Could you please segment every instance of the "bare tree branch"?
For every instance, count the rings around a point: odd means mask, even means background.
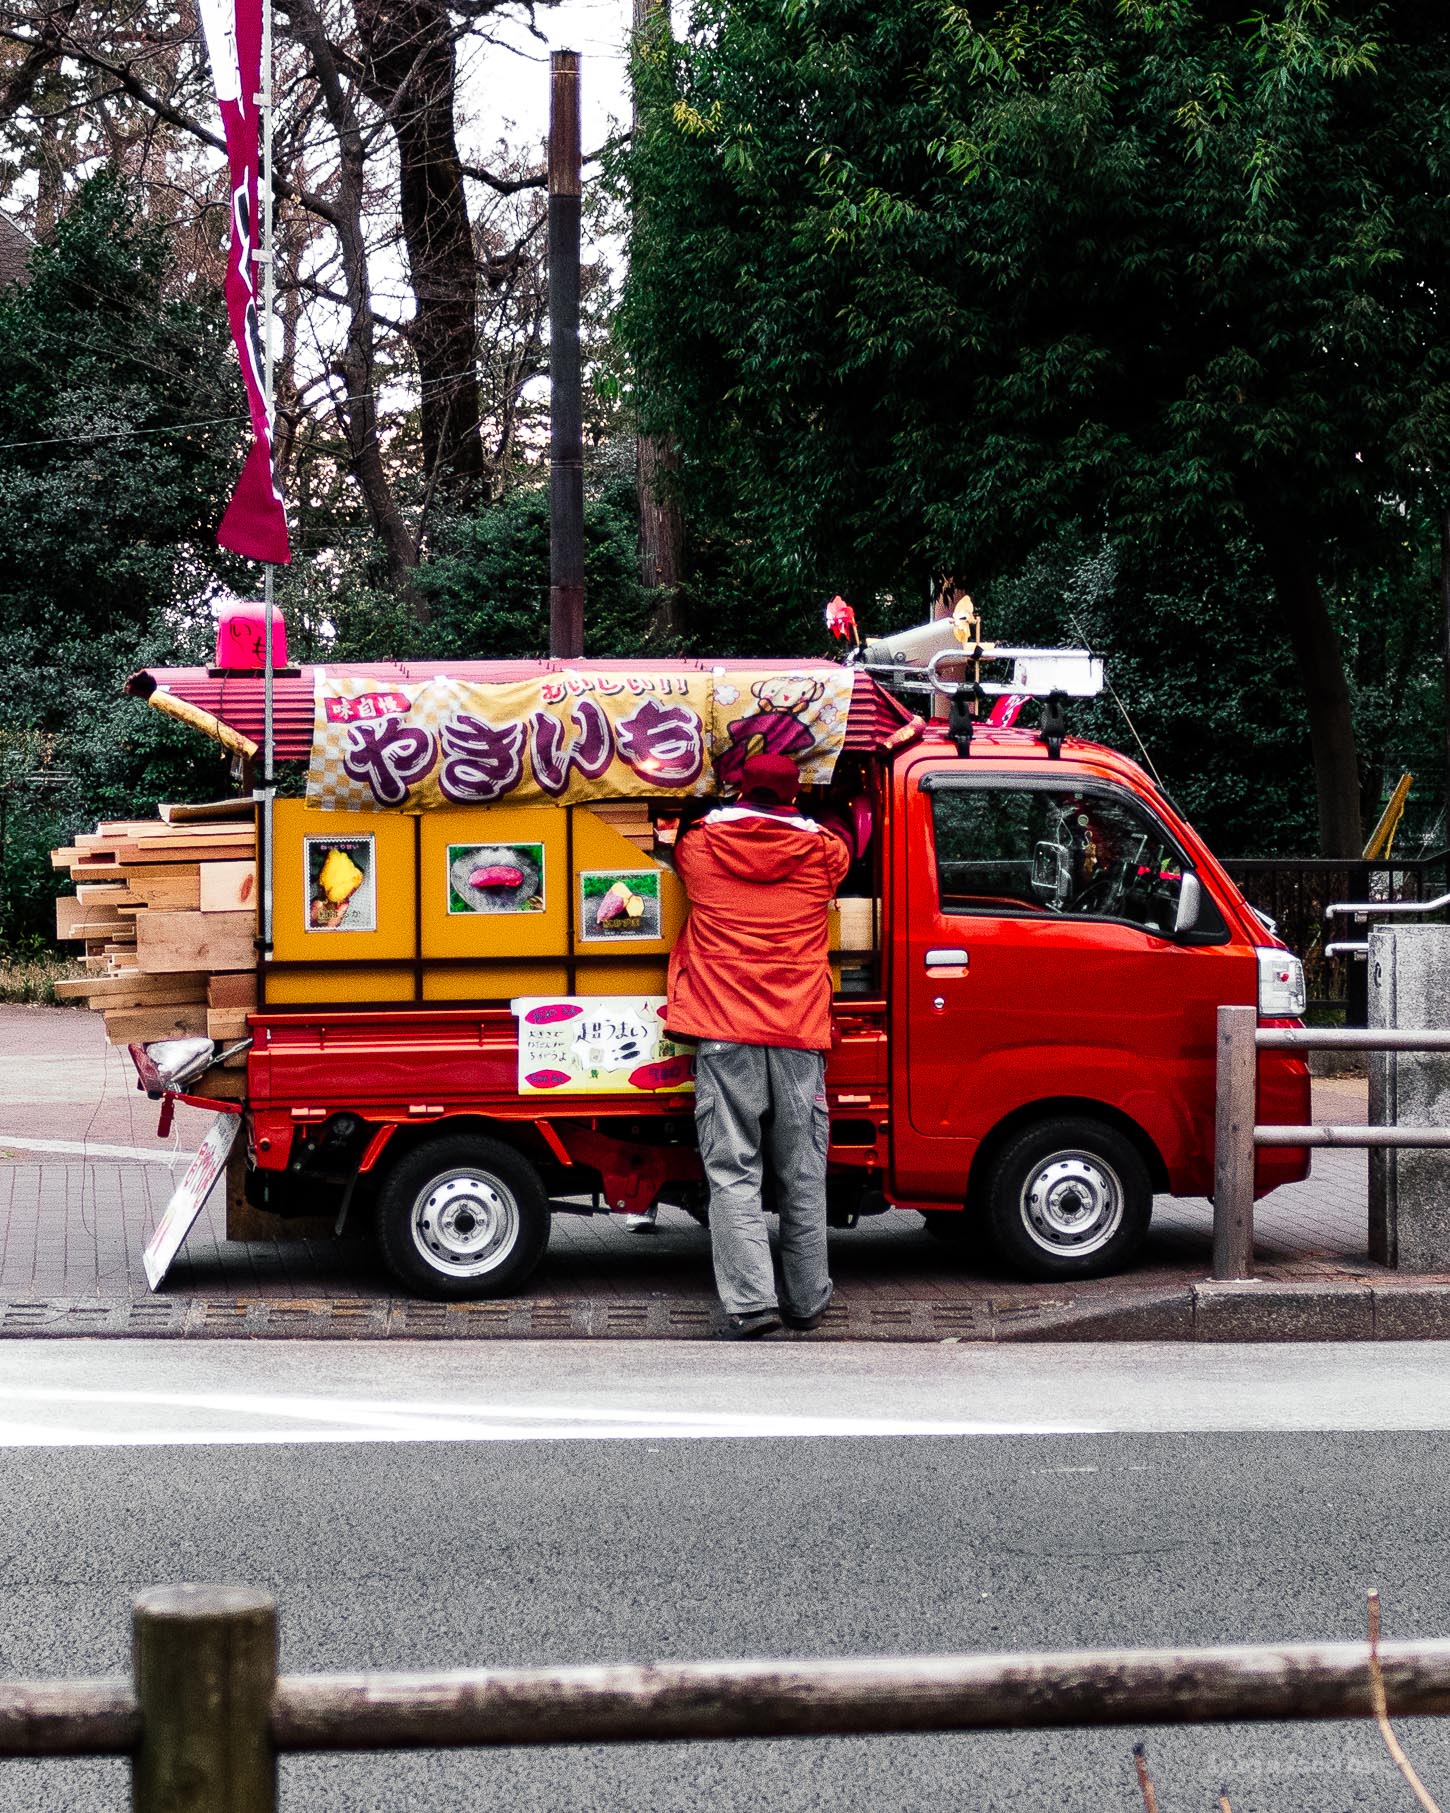
[[[69,0],[57,12],[47,12],[36,35],[0,93],[0,121],[8,120],[30,103],[41,75],[58,54],[59,45],[78,7],[79,0]],[[27,38],[18,34],[10,37],[12,42],[25,45]]]
[[[512,195],[525,190],[545,188],[547,180],[547,169],[541,169],[526,176],[515,178],[501,178],[479,165],[462,164],[464,176],[482,183],[500,195]],[[605,155],[628,142],[631,134],[627,131],[610,137],[596,152],[584,156],[583,164],[598,163]]]

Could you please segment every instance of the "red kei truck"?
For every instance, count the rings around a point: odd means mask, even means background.
[[[1106,747],[1064,736],[1059,697],[1050,699],[1042,732],[984,722],[922,723],[857,670],[844,764],[869,841],[844,890],[868,904],[873,952],[838,971],[837,1043],[828,1060],[830,1217],[836,1227],[893,1208],[920,1212],[931,1236],[987,1241],[1015,1273],[1039,1280],[1079,1279],[1124,1269],[1146,1236],[1155,1193],[1202,1197],[1214,1184],[1216,1010],[1223,1004],[1255,1005],[1264,1024],[1293,1024],[1304,1006],[1302,969],[1245,899],[1213,854],[1137,764]],[[274,1002],[251,1013],[242,1103],[250,1201],[282,1215],[371,1212],[388,1266],[407,1289],[441,1298],[493,1297],[519,1288],[544,1257],[553,1212],[638,1212],[662,1202],[706,1214],[688,1094],[538,1096],[520,1091],[519,1022],[508,1001]],[[162,691],[243,732],[259,728],[258,682],[177,669],[137,677],[133,691]],[[1308,1068],[1294,1054],[1260,1052],[1257,1117],[1262,1124],[1304,1124],[1310,1118]],[[307,753],[313,681],[305,671],[277,681],[281,756]],[[1307,1151],[1268,1147],[1257,1152],[1257,1194],[1308,1175]],[[395,680],[423,670],[393,665],[347,671]],[[678,799],[649,808],[661,838]],[[651,673],[701,665],[651,662]],[[621,671],[586,661],[571,671]]]

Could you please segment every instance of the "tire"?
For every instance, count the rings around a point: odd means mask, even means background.
[[[1049,1281],[1091,1278],[1121,1271],[1139,1250],[1148,1230],[1152,1205],[1151,1184],[1146,1164],[1134,1143],[1114,1128],[1086,1115],[1045,1120],[1014,1135],[993,1161],[985,1189],[987,1215],[994,1244],[1003,1261],[1022,1276]]]
[[[481,1136],[460,1134],[435,1138],[404,1156],[392,1169],[382,1189],[376,1211],[378,1242],[389,1270],[407,1291],[439,1299],[456,1300],[504,1296],[519,1289],[540,1263],[550,1238],[550,1209],[542,1182],[533,1166],[510,1146]]]

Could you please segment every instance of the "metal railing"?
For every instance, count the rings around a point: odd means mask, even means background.
[[[1226,858],[1223,865],[1251,903],[1275,920],[1286,943],[1304,959],[1310,1002],[1317,1008],[1343,1009],[1351,1026],[1365,1024],[1367,993],[1363,951],[1355,944],[1335,940],[1335,917],[1368,906],[1375,913],[1405,908],[1429,912],[1429,897],[1441,897],[1450,885],[1450,850],[1419,857],[1398,859]]]
[[[1432,899],[1406,899],[1374,901],[1343,901],[1330,904],[1325,910],[1325,921],[1337,917],[1353,918],[1367,921],[1371,915],[1379,917],[1410,917],[1440,912],[1450,907],[1450,891]],[[1365,938],[1335,941],[1324,945],[1325,958],[1338,956],[1367,959],[1369,950],[1369,925],[1365,925]]]
[[[787,1661],[696,1662],[435,1673],[278,1676],[276,1607],[269,1595],[243,1588],[176,1586],[145,1592],[134,1605],[133,1679],[0,1683],[0,1757],[122,1756],[132,1763],[132,1813],[275,1813],[281,1753],[1032,1729],[1450,1714],[1450,1640],[1378,1643],[1375,1623],[1367,1643]]]
[[[1265,1126],[1256,1124],[1258,1051],[1267,1049],[1435,1052],[1450,1052],[1450,1030],[1286,1028],[1259,1027],[1253,1006],[1220,1006],[1217,1021],[1215,1165],[1212,1277],[1220,1281],[1244,1280],[1253,1276],[1255,1150],[1260,1147],[1337,1147],[1450,1149],[1450,1128],[1318,1124]]]

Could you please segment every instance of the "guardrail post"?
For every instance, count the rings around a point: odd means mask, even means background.
[[[1256,1048],[1257,1012],[1253,1006],[1219,1006],[1217,1020],[1215,1179],[1214,1190],[1213,1278],[1220,1281],[1248,1279],[1253,1275],[1253,1200],[1255,1161],[1253,1137],[1256,1113],[1257,1052]]]
[[[133,1763],[133,1813],[277,1813],[277,1765],[270,1724],[277,1673],[276,1606],[270,1595],[246,1588],[179,1585],[148,1590],[135,1601],[133,1625],[135,1687],[143,1725]]]

